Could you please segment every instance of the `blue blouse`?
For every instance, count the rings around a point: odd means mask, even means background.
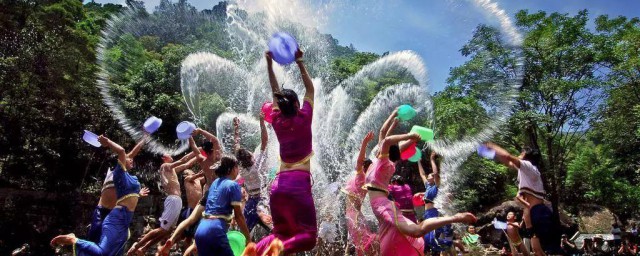
[[[434,184],[425,183],[425,185],[426,189],[424,198],[425,202],[432,202],[434,201],[436,196],[437,196],[438,190],[438,186]]]
[[[205,215],[212,215],[224,217],[230,220],[234,205],[242,206],[242,195],[241,188],[238,183],[229,179],[226,177],[221,177],[214,181],[209,188],[205,208]]]
[[[139,194],[141,187],[137,177],[129,174],[126,170],[122,163],[119,162],[113,170],[113,182],[116,189],[116,193],[119,202],[129,197],[135,196],[139,196]]]

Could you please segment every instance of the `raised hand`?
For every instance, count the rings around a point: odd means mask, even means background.
[[[54,247],[58,245],[72,245],[76,243],[77,239],[75,235],[76,234],[71,233],[66,235],[61,235],[57,236],[51,240],[50,245]]]
[[[458,213],[453,216],[455,220],[455,222],[468,224],[475,223],[477,220],[477,218],[472,214],[468,212],[464,212],[466,213]]]
[[[141,189],[139,193],[139,194],[141,197],[145,197],[148,196],[149,192],[150,192],[149,188],[145,187]]]
[[[296,61],[301,61],[303,57],[304,53],[299,49],[298,49],[295,54]]]
[[[238,117],[234,117],[233,122],[234,127],[237,129],[239,126],[240,122]]]
[[[103,135],[100,135],[98,138],[98,142],[100,142],[101,146],[106,147],[110,146],[109,145],[109,139]]]
[[[202,130],[203,129],[197,128],[192,132],[191,136],[196,136],[200,134],[201,134]]]
[[[373,131],[369,131],[365,136],[363,140],[364,143],[368,143],[373,140],[374,136],[374,135]]]

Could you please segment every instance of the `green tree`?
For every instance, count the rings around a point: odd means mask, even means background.
[[[568,160],[576,148],[576,143],[583,139],[591,117],[597,108],[606,78],[596,71],[603,66],[601,51],[597,46],[594,33],[587,28],[588,16],[587,11],[582,11],[574,16],[556,13],[548,14],[544,12],[531,13],[521,11],[516,14],[516,25],[526,34],[522,48],[522,53],[524,60],[524,73],[521,92],[508,127],[504,129],[506,137],[502,142],[511,144],[513,149],[520,149],[522,142],[543,152],[545,163],[540,169],[556,213],[560,198],[566,191],[563,183],[566,177]],[[477,98],[483,100],[483,95],[473,95],[477,92],[483,92],[483,81],[496,81],[492,77],[511,78],[516,57],[508,54],[509,50],[498,32],[485,26],[479,26],[470,42],[462,50],[463,55],[469,55],[473,58],[461,67],[453,69],[451,81],[463,86],[463,90]]]

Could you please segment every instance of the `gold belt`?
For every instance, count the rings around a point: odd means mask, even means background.
[[[281,167],[284,167],[285,169],[289,169],[296,166],[306,164],[310,162],[311,158],[314,154],[313,150],[311,153],[304,158],[298,161],[291,163],[286,162],[281,159]]]
[[[217,219],[221,219],[226,221],[229,222],[232,220],[232,216],[230,215],[215,215],[207,214],[203,213],[202,216],[205,219],[211,219],[209,220]]]

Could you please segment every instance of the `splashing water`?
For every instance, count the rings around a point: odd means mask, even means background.
[[[185,105],[193,121],[203,127],[214,127],[227,153],[233,146],[232,118],[240,117],[243,147],[252,148],[258,147],[260,132],[257,117],[263,102],[272,100],[263,53],[270,35],[279,31],[287,31],[295,37],[305,52],[305,62],[315,85],[315,98],[313,128],[313,148],[315,156],[312,160],[313,190],[319,222],[328,221],[343,225],[342,211],[345,205],[337,188],[351,175],[361,139],[369,131],[378,131],[383,122],[397,105],[410,104],[420,110],[416,119],[428,124],[437,131],[433,116],[434,108],[429,92],[427,70],[421,57],[411,51],[402,51],[389,54],[368,65],[351,77],[343,81],[337,81],[327,73],[332,55],[327,38],[315,28],[333,7],[330,3],[317,10],[302,1],[262,1],[232,2],[227,6],[225,28],[229,37],[227,41],[233,54],[225,58],[211,53],[209,45],[196,49],[182,61],[180,72],[180,86]],[[124,112],[120,101],[112,96],[113,76],[119,65],[131,65],[131,63],[108,63],[106,53],[123,35],[130,34],[137,36],[152,34],[172,35],[189,31],[189,27],[212,20],[208,14],[177,8],[163,14],[171,19],[154,19],[135,10],[129,10],[109,21],[98,50],[98,58],[101,65],[98,82],[104,101],[125,130],[137,140],[142,134]],[[449,180],[456,178],[456,170],[481,142],[489,139],[507,119],[521,81],[521,62],[520,58],[512,76],[494,83],[492,105],[487,107],[492,118],[479,133],[468,135],[457,141],[439,139],[427,145],[443,156],[442,169],[442,194],[450,195],[451,188]],[[499,22],[501,30],[515,50],[515,55],[519,56],[518,48],[522,39],[509,18],[496,4],[488,0],[477,0],[472,2],[489,17]],[[400,73],[413,82],[393,85],[379,92],[363,110],[358,110],[355,100],[365,98],[363,87],[369,81],[385,77],[391,72]],[[302,80],[295,65],[282,67],[273,65],[279,83],[303,96]],[[204,103],[211,99],[210,95],[218,95],[224,99],[227,108],[212,124]],[[184,151],[187,145],[183,142],[173,145],[153,139],[148,148],[151,152],[177,154]],[[278,142],[271,128],[269,134],[267,167],[278,166]],[[436,199],[436,206],[451,213],[450,196],[441,196]],[[369,204],[365,202],[363,210],[368,219],[374,219]],[[407,132],[412,124],[402,123],[397,130]],[[335,230],[344,237],[345,227]],[[268,198],[266,187],[262,193]]]

